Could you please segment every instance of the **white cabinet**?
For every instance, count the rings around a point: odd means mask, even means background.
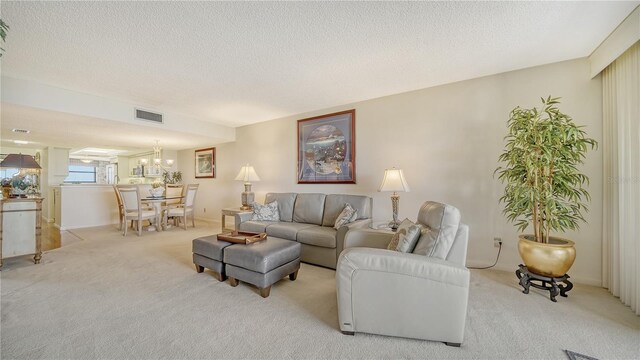
[[[52,167],[51,172],[54,176],[67,177],[69,168],[69,149],[59,148],[51,148],[49,156],[52,161]]]
[[[22,199],[4,199],[0,200],[0,266],[2,266],[1,259],[6,258],[29,254],[34,254],[34,260],[36,264],[40,262],[41,256],[41,220],[42,198],[29,198]]]

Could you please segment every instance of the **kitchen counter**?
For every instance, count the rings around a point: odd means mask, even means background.
[[[55,226],[61,230],[118,224],[118,207],[113,185],[107,184],[64,184],[57,186],[53,186],[55,216],[54,219]]]

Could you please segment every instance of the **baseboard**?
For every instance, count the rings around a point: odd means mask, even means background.
[[[211,224],[216,224],[218,225],[222,223],[220,222],[222,221],[209,218],[198,217],[194,218],[199,221]]]

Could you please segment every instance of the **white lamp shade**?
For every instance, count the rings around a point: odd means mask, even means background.
[[[409,192],[410,190],[403,173],[402,169],[391,168],[393,169],[386,169],[382,183],[378,191],[381,192]]]
[[[260,179],[253,167],[253,166],[248,165],[243,166],[238,174],[235,179],[235,180],[247,182],[251,182],[260,181]]]

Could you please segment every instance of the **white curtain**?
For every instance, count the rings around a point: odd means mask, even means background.
[[[640,155],[640,42],[638,42],[607,67],[602,73],[603,87],[603,147],[604,178],[603,255],[603,286],[639,315],[640,309]]]

